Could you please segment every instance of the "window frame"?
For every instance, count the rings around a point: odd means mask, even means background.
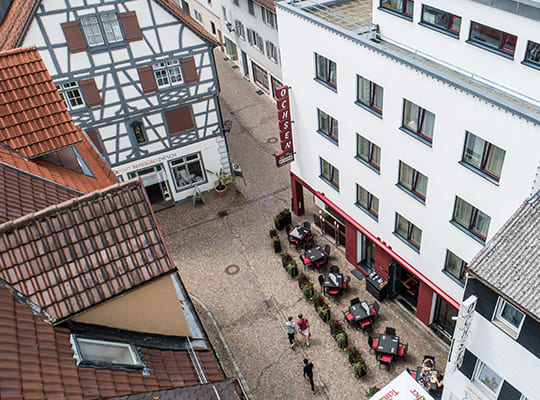
[[[495,145],[468,131],[466,131],[461,163],[470,169],[494,183],[499,183],[502,173],[506,151]],[[476,142],[477,140],[482,142],[482,150],[480,160],[480,168],[472,163],[472,155],[466,160],[467,151],[472,152],[475,147],[469,147],[469,138],[472,136]],[[486,168],[492,149],[496,149],[502,152],[502,160],[499,175],[494,171],[491,171]]]
[[[360,185],[356,183],[356,200],[355,205],[361,209],[378,222],[380,200],[370,192]],[[360,191],[366,192],[366,204],[363,204],[360,200]],[[376,204],[376,210],[373,208],[375,202]]]
[[[103,13],[84,15],[78,19],[84,39],[89,49],[94,48],[104,47],[117,44],[125,41],[126,39],[118,13],[114,12],[105,12]],[[87,32],[84,27],[90,25],[82,22],[95,17],[98,32],[93,32],[94,37],[99,33],[101,39],[101,43],[97,43],[91,44]],[[110,40],[107,28],[108,24],[111,24],[113,34],[119,33],[121,39]],[[103,17],[106,17],[114,15],[116,19],[116,26],[112,25],[111,21],[103,21]],[[114,28],[117,28],[119,32],[115,32]]]
[[[269,93],[270,89],[270,85],[268,77],[268,71],[264,70],[264,69],[254,62],[253,61],[251,62],[252,66],[253,80],[257,86],[264,90],[265,92]],[[258,80],[257,81],[258,77],[257,77],[259,73],[263,74],[265,78],[266,85]]]
[[[234,21],[235,25],[235,31],[236,35],[240,37],[241,39],[245,41],[246,39],[246,33],[245,28],[243,24],[240,20],[236,20]]]
[[[454,37],[459,38],[461,27],[462,17],[434,7],[422,3],[422,9],[421,18],[419,24],[433,29]],[[427,9],[434,10],[443,13],[447,20],[446,26],[438,25],[434,23],[425,20],[424,16]],[[452,23],[455,19],[459,19],[459,30],[452,29]]]
[[[503,56],[507,58],[514,59],[516,49],[517,45],[518,36],[500,30],[487,25],[482,24],[478,22],[471,20],[469,34],[469,38],[465,41],[468,43],[492,52]],[[496,46],[489,44],[485,41],[480,40],[472,37],[473,32],[483,33],[479,30],[475,29],[475,26],[488,28],[499,33],[498,45]],[[513,38],[515,39],[513,51],[507,50],[504,46],[508,38]]]
[[[527,43],[525,55],[523,60],[522,63],[528,66],[538,69],[540,69],[540,43],[535,42],[531,40],[528,40]],[[533,61],[535,60],[529,58],[530,56],[531,51],[535,51],[535,58],[537,58],[537,61]]]
[[[172,59],[170,60],[164,60],[158,63],[152,64],[152,70],[156,84],[159,90],[160,89],[179,85],[184,83],[184,78],[183,73],[181,67],[181,63],[179,59]],[[175,79],[179,79],[175,76],[179,74],[180,80]],[[166,79],[168,83],[163,83],[164,79]],[[177,80],[174,83],[173,80]],[[160,81],[162,82],[160,85]]]
[[[66,106],[67,110],[76,110],[81,109],[86,107],[86,103],[81,89],[77,81],[69,81],[71,82],[57,83],[56,87]],[[76,94],[72,99],[76,100],[80,99],[81,103],[74,105],[72,104],[68,94],[70,93],[74,93],[78,93],[78,97]]]
[[[333,165],[321,157],[319,157],[320,163],[320,173],[319,177],[327,183],[333,188],[337,191],[339,192],[339,169],[338,169]],[[329,176],[327,177],[323,172],[323,163],[327,164],[329,172]],[[337,176],[337,182],[335,179]]]
[[[264,24],[272,28],[272,29],[276,29],[277,25],[276,21],[277,22],[275,13],[272,11],[263,6],[259,6],[261,7],[261,18]]]
[[[419,227],[414,224],[397,212],[395,212],[396,216],[395,217],[394,234],[408,245],[414,250],[419,253],[420,252],[422,236],[423,232]],[[398,220],[399,218],[403,219],[407,224],[407,236],[403,236],[403,235],[398,229]],[[418,230],[420,234],[420,243],[416,243],[412,238],[414,229]]]
[[[276,64],[279,64],[279,59],[277,46],[272,42],[270,40],[266,40],[265,45],[266,43],[266,52],[267,56],[270,60]]]
[[[96,366],[116,368],[141,369],[145,367],[144,363],[138,352],[133,344],[99,339],[95,339],[83,337],[80,337],[74,334],[71,334],[71,342],[73,346],[75,359],[77,360],[77,366]],[[87,357],[86,359],[81,348],[81,344],[85,342],[89,344],[102,344],[108,346],[113,346],[127,349],[133,361],[132,363],[116,362],[101,360],[95,360]]]
[[[333,61],[315,52],[315,80],[320,83],[336,92],[337,90],[337,64]],[[324,61],[325,67],[324,71],[320,71],[319,64],[319,58]],[[334,78],[335,82],[332,82],[332,64],[334,67]]]
[[[402,0],[402,4],[401,9],[395,8],[388,4],[394,0],[380,0],[379,6],[378,8],[382,10],[387,11],[394,14],[402,17],[408,20],[412,21],[414,13],[414,0]],[[407,12],[408,5],[412,5],[412,13]]]
[[[378,85],[372,81],[357,74],[356,97],[355,103],[360,106],[364,108],[378,116],[382,116],[383,108],[384,94],[384,90],[382,86]],[[362,101],[365,99],[361,98],[360,82],[365,82],[369,83],[369,99],[366,101]],[[380,89],[380,100],[381,104],[380,109],[375,105],[375,101],[377,93],[377,89]]]
[[[247,0],[248,7],[248,11],[250,15],[255,16],[255,12],[254,1],[252,0]]]
[[[446,251],[445,261],[444,263],[443,272],[445,273],[462,286],[464,286],[465,282],[465,278],[467,263],[453,252],[448,249]],[[450,255],[451,256],[455,257],[460,264],[459,269],[459,276],[457,276],[448,268]]]
[[[476,239],[482,243],[485,243],[487,236],[489,232],[489,228],[491,221],[491,217],[485,213],[463,199],[456,195],[454,205],[451,222],[463,230],[467,233],[472,237]],[[470,214],[468,218],[467,226],[465,225],[456,218],[456,213],[458,202],[459,201],[463,202],[466,205],[470,207]],[[481,232],[477,232],[474,228],[476,222],[480,212],[484,216],[488,219],[485,235],[485,237]]]
[[[411,195],[416,199],[425,204],[426,199],[427,195],[428,177],[406,163],[400,160],[399,159],[398,180],[397,186],[403,190],[407,193]],[[402,181],[402,166],[411,169],[411,182]],[[423,194],[417,190],[418,188],[419,178],[425,178],[426,186],[425,190],[426,194]]]
[[[435,124],[435,119],[436,115],[432,112],[424,108],[409,100],[404,98],[403,104],[402,117],[402,124],[400,128],[403,131],[418,139],[427,145],[432,146]],[[405,119],[406,117],[407,104],[411,104],[410,108],[417,107],[418,110],[415,121],[409,119],[408,124],[410,125],[411,121],[416,123],[416,130],[411,129],[411,127],[407,126]],[[426,113],[433,115],[433,121],[431,131],[431,137],[427,135],[427,132],[422,132],[423,128],[426,123]]]
[[[519,336],[525,320],[526,314],[513,305],[502,297],[499,295],[496,305],[495,309],[493,314],[492,321],[496,326],[498,326],[505,332],[515,339]],[[516,311],[520,313],[522,317],[518,327],[514,325],[505,318],[503,316],[503,312],[506,306],[509,306]]]
[[[169,160],[167,164],[171,175],[175,191],[178,193],[187,189],[194,187],[195,185],[199,185],[207,183],[208,179],[201,152],[196,152],[189,154],[185,155],[172,160]],[[187,178],[181,176],[180,181],[176,181],[178,177],[174,169],[181,169],[183,166],[190,175],[189,165],[195,163],[193,162],[198,161],[200,170],[202,175],[201,179],[196,181],[192,181],[190,177],[188,182],[187,180],[185,185],[181,187],[178,183]],[[195,156],[195,159],[188,160],[187,158]]]
[[[355,158],[376,172],[380,174],[381,156],[381,148],[366,138],[357,133],[356,148],[356,154]],[[361,145],[361,140],[367,142],[369,155],[365,159],[363,155],[360,151]],[[374,162],[374,154],[378,154],[378,163]]]
[[[339,144],[339,127],[338,120],[318,108],[317,109],[317,121],[318,123],[317,132],[328,139],[335,144]],[[328,127],[328,131],[324,130],[321,125],[321,119],[326,119],[326,123]],[[335,126],[335,132],[333,131]]]
[[[138,120],[135,120],[129,124],[129,127],[137,145],[141,145],[146,144],[148,143],[148,139],[142,121]],[[139,128],[141,132],[137,132],[137,128]]]
[[[471,381],[475,383],[475,385],[484,391],[486,391],[492,395],[496,397],[499,395],[501,390],[504,383],[504,379],[493,371],[489,366],[479,359],[477,358]],[[495,391],[488,387],[486,383],[479,380],[479,376],[482,372],[484,367],[486,367],[494,373],[501,380],[497,387]]]

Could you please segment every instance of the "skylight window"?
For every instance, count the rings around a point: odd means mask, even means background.
[[[77,365],[91,365],[115,367],[140,368],[144,367],[143,363],[134,347],[130,344],[124,343],[81,338],[72,334],[71,338],[75,354],[77,361]]]

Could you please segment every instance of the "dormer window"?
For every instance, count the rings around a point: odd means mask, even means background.
[[[135,348],[132,344],[125,343],[90,339],[77,337],[76,335],[71,335],[71,340],[78,366],[99,366],[113,368],[130,368],[143,369],[144,365]]]

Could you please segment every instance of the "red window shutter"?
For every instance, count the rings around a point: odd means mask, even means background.
[[[139,76],[140,81],[143,89],[143,93],[145,94],[157,91],[158,88],[155,79],[153,70],[151,66],[144,66],[146,67],[141,67],[137,69]]]
[[[165,112],[165,119],[167,123],[169,134],[179,133],[194,128],[193,118],[190,107],[183,107],[171,110]]]
[[[194,58],[193,56],[189,57],[183,58],[182,57],[181,62],[184,75],[184,81],[187,83],[199,82],[199,78]]]
[[[86,133],[89,138],[98,150],[99,151],[103,154],[104,154],[104,152],[98,137],[98,134],[96,130],[89,130],[91,131],[86,131]]]
[[[125,38],[125,40],[129,42],[142,40],[143,38],[138,21],[136,14],[136,12],[132,11],[130,12],[120,13],[119,16],[122,26]]]
[[[65,36],[67,45],[71,53],[75,53],[82,52],[87,50],[87,45],[82,31],[78,22],[79,21],[72,21],[70,22],[62,23],[61,27]]]
[[[86,105],[89,107],[100,105],[103,103],[98,90],[96,83],[94,79],[88,79],[79,81],[79,86],[82,92]]]

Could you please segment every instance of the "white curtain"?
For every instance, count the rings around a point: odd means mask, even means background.
[[[373,106],[379,110],[382,110],[383,104],[383,88],[377,85],[373,84],[374,88],[374,93]]]
[[[486,159],[484,167],[484,170],[500,178],[503,163],[505,155],[505,151],[493,145],[489,144],[488,150],[486,155]]]
[[[369,106],[371,105],[370,81],[367,80],[362,77],[358,76],[358,101],[359,101]]]
[[[478,168],[481,168],[481,163],[483,150],[485,142],[474,135],[470,133],[467,133],[466,143],[464,155],[463,157],[465,161]]]
[[[404,108],[403,125],[407,128],[414,132],[418,132],[418,121],[419,107],[413,103],[412,103],[407,100],[405,100]]]
[[[416,173],[416,181],[415,192],[416,192],[424,197],[426,197],[427,189],[427,184],[428,178],[422,174],[417,172]]]
[[[453,219],[460,224],[469,230],[470,221],[473,208],[472,206],[460,198],[456,196],[456,200]]]
[[[416,226],[412,225],[411,230],[410,237],[409,241],[414,242],[412,243],[416,244],[419,248],[421,244],[422,231],[418,228]]]
[[[400,162],[400,172],[399,181],[403,186],[412,191],[413,189],[412,185],[413,181],[414,170],[409,166],[406,164],[402,162]]]
[[[335,63],[331,61],[328,60],[329,66],[329,77],[328,82],[333,83],[331,84],[337,85],[337,67]]]
[[[420,134],[421,133],[425,136],[432,138],[433,136],[433,132],[435,116],[434,114],[426,110],[424,110],[423,115],[423,121]]]
[[[487,235],[488,230],[490,221],[490,217],[478,210],[476,210],[476,216],[473,223],[472,230],[485,238]]]

